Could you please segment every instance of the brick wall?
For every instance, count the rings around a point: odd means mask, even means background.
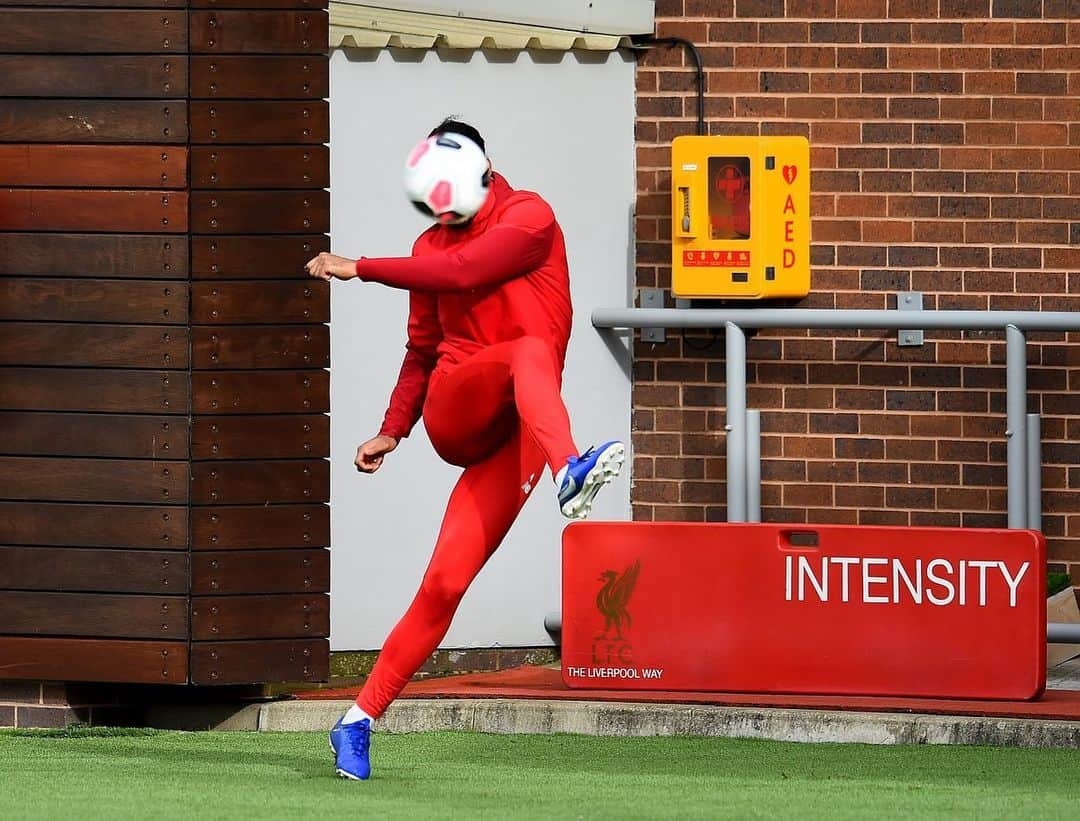
[[[812,293],[799,307],[891,309],[897,291],[922,291],[927,309],[1080,310],[1080,25],[1074,0],[786,0],[657,0],[657,36],[681,36],[698,44],[706,67],[706,124],[713,135],[800,134],[809,137],[812,153]],[[749,340],[748,405],[762,410],[763,521],[908,525],[1006,526],[1004,344],[1001,333],[932,332],[923,347],[897,348],[895,332],[763,331]],[[636,345],[634,400],[634,510],[637,520],[724,520],[724,336],[675,334],[665,343]],[[695,132],[694,74],[681,49],[658,49],[642,56],[638,71],[638,138],[637,286],[670,288],[670,139]],[[1080,334],[1030,334],[1029,339],[1029,411],[1043,413],[1043,520],[1053,560],[1074,565],[1080,580]]]

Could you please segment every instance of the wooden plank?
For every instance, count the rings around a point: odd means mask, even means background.
[[[193,233],[263,233],[272,234],[316,231],[323,232],[329,231],[329,191],[250,191],[191,192],[191,224]]]
[[[168,53],[185,54],[188,42],[188,13],[184,11],[110,11],[55,9],[0,9],[0,53],[84,53],[88,54],[125,53]]]
[[[191,156],[192,188],[243,188],[247,189],[282,188],[324,188],[329,186],[329,152],[326,146],[261,146],[257,147],[194,147]]]
[[[65,187],[90,188],[184,188],[187,184],[187,152],[185,148],[164,146],[39,145],[0,145],[0,185],[14,186]]]
[[[182,596],[160,596],[0,591],[0,634],[23,635],[85,636],[99,638],[135,638],[184,639],[187,633],[187,598]]]
[[[182,504],[188,500],[188,463],[180,461],[171,462],[140,460],[12,457],[4,456],[0,458],[0,496],[9,500],[148,503],[161,504]]]
[[[190,0],[189,4],[191,8],[229,8],[242,9],[246,8],[265,9],[327,9],[329,0]]]
[[[55,7],[91,7],[134,8],[147,7],[167,9],[184,8],[188,6],[187,0],[0,0],[0,7],[40,6]]]
[[[193,641],[320,637],[329,635],[329,596],[315,594],[311,595],[268,595],[191,597],[191,636]],[[4,594],[0,593],[0,602]]]
[[[193,421],[191,455],[193,459],[299,458],[329,457],[329,417],[324,415],[289,415],[281,416],[259,415],[255,416],[196,416]],[[0,415],[0,433],[3,423]]]
[[[193,504],[271,504],[297,502],[325,502],[329,500],[329,462],[325,460],[239,461],[237,462],[196,462],[191,464],[191,497]]]
[[[151,325],[166,325],[181,324],[187,322],[189,289],[186,283],[131,280],[32,279],[0,278],[0,320],[135,323]]]
[[[190,65],[192,98],[217,99],[321,99],[329,96],[329,61],[320,55],[310,57],[284,57],[192,56]]]
[[[329,250],[329,237],[325,235],[306,235],[302,236],[249,236],[191,237],[191,267],[193,279],[245,279],[282,278],[311,280],[304,267],[305,263],[322,251]]]
[[[188,554],[176,551],[117,550],[76,548],[22,547],[0,547],[0,588],[8,590],[164,594],[186,593],[188,585]]]
[[[215,549],[250,549],[308,547],[328,547],[330,540],[330,519],[328,505],[278,505],[274,506],[239,506],[199,507],[191,509],[192,546],[194,550]]]
[[[101,505],[10,502],[0,502],[0,544],[27,545],[166,549],[186,549],[188,542],[188,518],[185,510],[167,506]]]
[[[185,233],[188,225],[188,193],[176,191],[121,191],[50,189],[0,189],[0,231],[46,230],[51,231],[104,231]]]
[[[187,61],[180,56],[24,55],[0,55],[0,97],[86,97],[106,99],[111,98],[175,98],[184,94],[188,84]]]
[[[277,640],[193,643],[190,649],[190,677],[192,683],[201,685],[254,683],[282,681],[326,681],[329,676],[329,642],[325,639],[295,639],[291,640]]]
[[[191,53],[243,54],[294,53],[326,52],[329,48],[329,18],[326,12],[312,10],[292,12],[286,11],[196,11],[190,11]]]
[[[277,101],[199,102],[191,101],[190,130],[192,144],[257,144],[282,143],[322,144],[329,141],[328,105],[325,101],[285,102]],[[5,139],[4,119],[0,119],[0,140]]]
[[[225,8],[244,9],[248,8],[261,9],[327,9],[329,0],[190,0],[189,4],[191,8]]]
[[[195,369],[233,368],[237,369],[284,368],[323,368],[329,366],[329,327],[325,325],[300,326],[278,325],[274,326],[244,326],[198,327],[193,329],[192,344],[192,362]]]
[[[330,590],[330,552],[323,549],[305,550],[268,550],[216,551],[193,554],[191,580],[191,594],[218,595],[290,593],[324,593]]]
[[[187,458],[189,437],[186,420],[165,416],[140,416],[113,414],[90,414],[15,412],[0,412],[0,455],[20,455],[158,459]]]
[[[189,329],[185,328],[162,328],[153,326],[56,323],[0,322],[0,365],[50,365],[181,369],[188,366]]]
[[[184,684],[188,678],[188,648],[186,642],[71,639],[40,637],[27,638],[0,637],[0,659],[4,659],[3,672],[5,678],[68,681],[120,682],[155,684]]]
[[[130,370],[0,367],[0,410],[39,410],[144,413],[188,413],[190,383],[185,374],[165,371],[136,371]]]
[[[189,271],[188,243],[169,235],[109,235],[0,233],[0,276],[27,277],[31,276],[88,277],[165,279],[174,278],[186,279]],[[119,283],[117,287],[136,289],[149,286]],[[149,294],[140,294],[138,298],[149,298]]]
[[[205,325],[261,323],[272,321],[278,323],[324,323],[329,321],[329,283],[309,278],[302,281],[250,282],[234,283],[194,283],[192,287],[191,306],[192,323]]]
[[[197,414],[292,413],[325,413],[329,411],[329,374],[325,371],[281,371],[231,372],[196,372],[192,374],[192,409]],[[2,384],[3,378],[0,374],[0,401],[3,397]]]
[[[185,143],[188,136],[187,102],[174,100],[162,101],[134,100],[115,101],[91,99],[7,99],[0,106],[0,142],[105,143]],[[297,130],[283,111],[281,127]],[[311,140],[320,143],[326,139]],[[310,115],[317,118],[317,112]]]

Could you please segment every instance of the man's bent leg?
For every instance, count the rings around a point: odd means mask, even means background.
[[[490,457],[466,469],[452,492],[432,558],[419,590],[408,610],[387,639],[374,668],[357,699],[357,703],[364,712],[377,719],[382,714],[444,637],[465,591],[501,542],[527,499],[535,480],[543,469],[543,457],[532,438],[519,430]]]
[[[506,410],[516,416],[529,435],[535,440],[554,476],[578,451],[572,437],[570,419],[560,392],[561,380],[555,353],[547,343],[537,337],[523,337],[484,348],[432,382],[424,412],[425,424],[433,443],[442,455],[452,462],[459,451],[466,453],[490,434],[491,422]]]

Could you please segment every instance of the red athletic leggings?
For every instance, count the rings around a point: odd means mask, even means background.
[[[526,337],[488,347],[460,364],[436,368],[431,377],[423,413],[426,429],[436,451],[446,462],[466,467],[451,495],[431,560],[413,603],[389,635],[371,674],[356,700],[361,709],[374,718],[380,717],[445,635],[465,591],[504,538],[535,485],[541,480],[545,461],[556,473],[577,450],[571,437],[569,417],[560,395],[560,374],[551,346],[536,338]]]

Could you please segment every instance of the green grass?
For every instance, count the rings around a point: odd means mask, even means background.
[[[570,736],[503,736],[457,733],[376,736],[373,779],[363,784],[336,779],[324,734],[212,733],[69,730],[0,732],[0,817],[4,819],[201,819],[304,818],[321,820],[483,818],[589,819],[777,818],[782,816],[843,818],[892,817],[1006,818],[1069,817],[1076,809],[1080,756],[1076,751],[921,746],[805,745],[745,740],[682,738],[617,739]]]

